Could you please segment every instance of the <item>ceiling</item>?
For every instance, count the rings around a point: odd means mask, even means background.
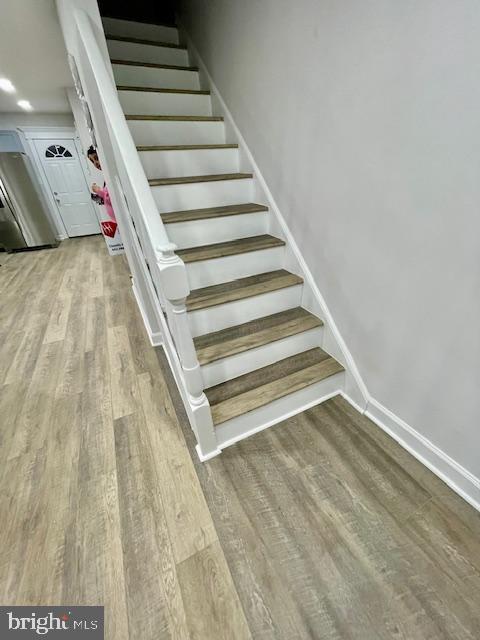
[[[62,34],[56,12],[54,0],[0,0],[0,76],[11,80],[18,91],[14,94],[8,94],[0,90],[0,112],[24,112],[16,103],[19,99],[29,100],[37,113],[62,113],[71,112],[64,87],[73,86]]]

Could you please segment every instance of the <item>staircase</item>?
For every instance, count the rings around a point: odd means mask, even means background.
[[[306,281],[304,269],[257,179],[240,152],[238,141],[227,135],[223,116],[213,114],[210,91],[200,79],[199,69],[190,64],[187,48],[180,44],[177,28],[104,18],[103,23],[118,96],[161,220],[171,244],[170,250],[186,272],[189,292],[184,302],[173,300],[170,313],[162,303],[162,316],[168,319],[173,343],[179,355],[188,340],[172,326],[184,315],[195,353],[183,367],[185,374],[199,368],[201,384],[199,395],[204,399],[213,433],[208,446],[202,445],[201,427],[195,422],[193,394],[182,393],[197,438],[200,457],[205,460],[232,443],[344,391],[350,373],[314,290]],[[149,271],[152,263],[146,258]],[[180,388],[181,376],[176,376]]]

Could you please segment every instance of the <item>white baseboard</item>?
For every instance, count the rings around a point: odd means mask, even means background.
[[[146,314],[137,291],[134,281],[132,279],[132,288],[143,322],[150,342],[153,347],[161,346],[163,343],[163,339],[161,333],[152,331]]]
[[[370,398],[364,414],[406,450],[450,487],[455,492],[477,510],[480,511],[480,479],[476,477],[449,456],[408,424],[374,399]],[[344,398],[358,410],[359,408],[348,396],[342,394]]]
[[[204,456],[201,452],[199,444],[198,443],[195,447],[196,452],[200,461],[205,462],[221,454],[222,450],[218,449]]]

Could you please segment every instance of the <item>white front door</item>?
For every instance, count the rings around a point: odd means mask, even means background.
[[[89,188],[85,178],[77,151],[73,140],[58,140],[36,139],[35,143],[40,159],[43,165],[48,182],[58,207],[59,212],[69,237],[88,235],[100,233],[99,223],[96,215]]]

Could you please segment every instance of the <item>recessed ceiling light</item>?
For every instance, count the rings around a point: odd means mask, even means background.
[[[23,109],[27,111],[32,111],[33,109],[32,105],[31,104],[28,100],[21,100],[17,102],[17,105],[21,107]]]
[[[14,86],[10,80],[6,78],[0,78],[0,89],[8,93],[14,93],[16,90]]]

